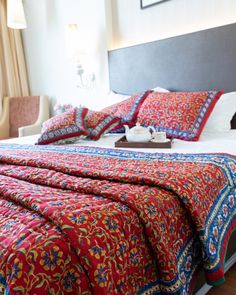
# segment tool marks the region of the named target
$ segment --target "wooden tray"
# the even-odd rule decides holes
[[[115,143],[115,147],[133,148],[171,148],[172,144],[172,139],[168,139],[170,140],[167,142],[151,142],[153,141],[145,142],[128,142],[125,136],[123,136],[123,137],[116,141]]]

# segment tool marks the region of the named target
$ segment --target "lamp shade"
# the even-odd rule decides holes
[[[22,0],[7,0],[7,25],[9,28],[18,29],[23,29],[27,27],[25,17],[23,5]]]

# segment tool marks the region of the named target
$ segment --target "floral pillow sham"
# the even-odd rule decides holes
[[[39,138],[37,144],[42,145],[53,143],[54,144],[58,144],[73,143],[79,139],[86,137],[95,140],[99,139],[103,135],[108,132],[115,127],[120,124],[120,118],[116,117],[112,115],[101,112],[88,110],[88,109],[83,107],[79,108],[76,107],[68,111],[55,116],[43,123],[40,137]]]
[[[136,120],[141,124],[154,127],[156,131],[161,131],[166,132],[167,136],[169,137],[182,139],[188,141],[197,141],[207,120],[217,101],[223,93],[222,91],[205,91],[201,92],[172,92],[166,93],[154,92],[150,93],[141,106]]]
[[[146,98],[151,92],[152,91],[148,90],[147,91],[132,95],[132,96],[120,102],[107,107],[101,110],[101,112],[103,112],[107,114],[113,115],[121,119],[119,125],[112,129],[112,132],[120,133],[124,132],[124,127],[122,127],[126,124],[130,126],[134,126],[136,122],[137,116],[140,108],[142,104]]]
[[[100,138],[101,136],[120,125],[120,118],[117,117],[103,112],[97,111],[88,110],[88,111],[85,117],[85,123],[86,129],[88,133],[87,137],[91,139],[96,140]]]
[[[73,109],[55,116],[44,122],[42,126],[41,134],[38,140],[38,145],[43,145],[51,143],[55,143],[59,144],[62,143],[71,142],[81,137],[82,136],[86,136],[88,133],[85,128],[84,122],[85,116],[89,110],[86,108],[73,108]]]

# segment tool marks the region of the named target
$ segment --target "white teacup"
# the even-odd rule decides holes
[[[152,141],[157,142],[165,142],[167,140],[166,133],[167,132],[153,132],[152,135]]]

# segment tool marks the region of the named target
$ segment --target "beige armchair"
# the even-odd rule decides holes
[[[40,132],[41,128],[41,124],[49,118],[49,101],[47,96],[26,96],[24,97],[5,97],[3,100],[3,108],[2,113],[0,116],[0,139],[4,139],[14,137],[18,137],[36,134]]]

